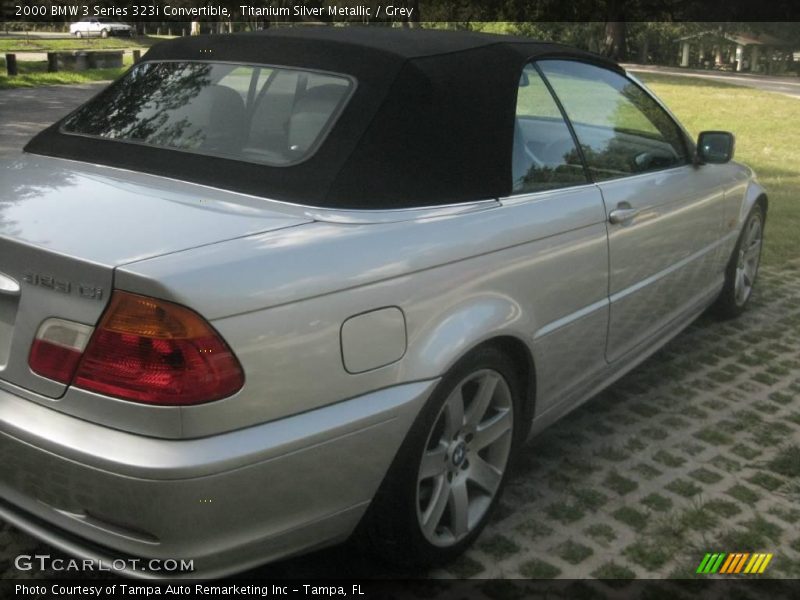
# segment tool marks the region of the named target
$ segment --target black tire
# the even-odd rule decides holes
[[[75,36],[78,38],[82,38],[83,37],[81,31],[80,32],[79,30],[75,32]]]
[[[725,281],[722,291],[712,307],[712,311],[719,319],[731,319],[739,316],[745,311],[752,296],[752,291],[755,284],[761,257],[761,248],[763,244],[763,234],[765,222],[765,211],[763,206],[760,202],[755,204],[746,218],[735,247],[727,265],[725,275]],[[741,286],[737,288],[737,281],[740,276],[740,270],[743,266],[744,253],[748,250],[742,246],[749,241],[753,226],[758,227],[758,247],[755,256],[755,268],[743,281],[748,282],[743,290]]]
[[[106,29],[102,29],[104,30],[101,30],[100,35],[101,38],[107,38],[109,35],[108,31]]]
[[[524,383],[513,361],[497,348],[487,345],[478,348],[458,362],[444,377],[419,415],[398,452],[359,529],[359,535],[379,557],[396,566],[409,567],[430,567],[447,562],[458,556],[475,540],[487,523],[502,493],[514,454],[526,431],[522,415]],[[421,521],[421,490],[431,479],[421,479],[423,454],[441,451],[442,439],[449,439],[446,404],[456,388],[463,389],[464,405],[464,429],[470,427],[468,420],[476,399],[484,382],[494,379],[499,375],[485,415],[490,415],[486,421],[481,421],[474,435],[465,433],[466,453],[458,454],[459,442],[454,439],[450,448],[444,455],[445,473],[440,477],[449,478],[446,489],[453,490],[462,482],[467,500],[467,513],[474,521],[463,534],[452,534],[452,543],[434,544],[427,536],[441,534],[443,539],[452,531],[434,524],[436,533],[424,533]],[[508,450],[496,491],[493,496],[470,480],[470,473],[504,453],[508,443]],[[506,414],[498,409],[507,394],[510,398],[512,421],[509,429],[479,452],[476,445],[480,443],[478,430],[483,424],[496,423]],[[453,496],[448,496],[447,507],[441,519],[454,521],[450,502]],[[476,392],[470,401],[466,399],[472,389]],[[429,446],[432,441],[439,441],[434,450]],[[456,467],[456,455],[464,457]],[[427,507],[432,509],[434,491]],[[445,479],[437,479],[443,486]]]

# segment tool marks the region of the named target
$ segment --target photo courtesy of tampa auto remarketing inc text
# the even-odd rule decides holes
[[[787,599],[800,597],[800,6],[789,0],[768,3],[670,0],[503,0],[310,0],[113,2],[100,0],[0,0],[0,599],[184,597],[521,600],[531,598]]]

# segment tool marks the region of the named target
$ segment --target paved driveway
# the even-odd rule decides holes
[[[92,83],[72,86],[50,86],[9,90],[0,90],[0,158],[12,157],[17,154],[28,140],[39,131],[68,113],[80,104],[101,90],[108,83]]]
[[[776,554],[766,571],[773,577],[800,577],[800,288],[800,263],[787,270],[763,270],[752,308],[739,319],[723,323],[705,316],[636,370],[536,440],[508,488],[502,513],[470,554],[449,571],[483,577],[556,576],[571,578],[617,576],[651,578],[692,576],[706,552],[764,552]]]
[[[763,269],[751,309],[739,319],[723,323],[705,316],[629,375],[530,443],[511,478],[497,515],[473,549],[453,564],[429,574],[434,577],[519,578],[642,578],[691,577],[707,552],[763,552],[775,554],[763,577],[800,578],[800,262],[779,269]],[[389,573],[353,545],[321,552],[250,572],[252,576],[363,577]],[[45,121],[34,122],[32,114],[54,119],[47,110],[67,112],[67,96],[77,101],[93,91],[62,88],[18,99],[16,106],[32,132]],[[45,574],[16,572],[12,565],[15,555],[56,552],[22,533],[0,523],[0,578],[41,576]],[[14,122],[13,112],[0,94],[0,132]],[[21,143],[26,134],[19,132],[15,138]]]

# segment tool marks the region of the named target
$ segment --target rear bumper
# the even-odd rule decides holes
[[[125,558],[193,560],[194,572],[182,574],[187,577],[216,577],[346,539],[361,518],[415,417],[437,381],[427,381],[393,387],[296,416],[216,436],[193,440],[168,440],[148,438],[89,423],[30,402],[0,390],[0,497],[0,517],[69,554],[106,563]],[[138,567],[123,570],[128,576],[157,577],[163,574]]]

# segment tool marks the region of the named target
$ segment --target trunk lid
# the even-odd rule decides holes
[[[123,264],[236,238],[300,225],[312,221],[300,208],[179,181],[67,160],[26,155],[22,159],[0,163],[0,380],[52,398],[63,396],[66,386],[31,373],[26,360],[39,324],[51,316],[95,326],[111,294],[114,269]]]

